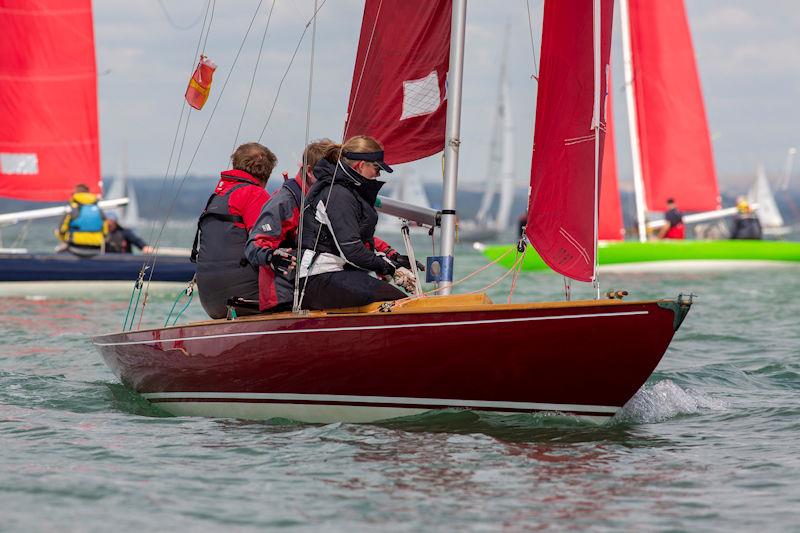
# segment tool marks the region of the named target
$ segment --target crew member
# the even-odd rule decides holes
[[[96,195],[90,192],[88,186],[84,184],[77,184],[69,203],[69,210],[62,220],[56,233],[57,237],[63,244],[61,249],[69,251],[77,255],[86,256],[102,253],[106,235],[108,230],[104,215],[98,204],[98,199]]]
[[[731,235],[731,239],[745,239],[758,240],[762,239],[763,233],[760,221],[745,198],[740,196],[737,200],[737,214],[734,220],[734,226]]]
[[[258,220],[250,234],[245,250],[249,262],[260,265],[259,274],[259,307],[262,312],[278,312],[292,309],[296,261],[297,237],[302,192],[302,180],[304,174],[306,194],[317,181],[313,171],[317,164],[335,144],[331,139],[321,139],[308,145],[304,151],[303,158],[304,166],[298,172],[294,179],[287,179],[279,190],[275,192],[263,208]],[[383,240],[374,237],[375,250],[384,254],[398,264],[410,269],[410,262],[407,256],[401,255]]]
[[[105,243],[105,251],[108,253],[132,253],[134,246],[140,249],[144,254],[153,253],[153,248],[147,245],[145,241],[140,237],[131,229],[123,227],[119,224],[116,213],[108,213],[105,215],[108,228],[108,232]]]
[[[384,161],[383,148],[376,139],[366,136],[355,136],[341,145],[335,144],[328,148],[326,156],[315,165],[314,175],[318,180],[309,192],[306,203],[308,212],[304,216],[300,267],[302,307],[308,309],[319,309],[361,306],[376,301],[396,300],[405,297],[404,293],[388,283],[369,275],[371,271],[380,276],[393,276],[397,283],[411,290],[415,281],[409,271],[375,250],[374,233],[378,218],[374,205],[383,182],[377,180],[381,171],[393,172]]]
[[[247,261],[244,251],[248,236],[269,196],[264,188],[277,161],[275,155],[266,147],[257,143],[247,143],[238,147],[231,156],[232,169],[224,171],[199,220],[191,257],[197,264],[196,280],[201,304],[211,318],[222,318],[227,316],[227,299],[238,297],[250,300],[258,300],[258,269]]]
[[[667,201],[667,209],[665,216],[666,224],[660,230],[658,236],[659,239],[685,239],[685,230],[682,213],[679,211],[673,198],[669,198]]]

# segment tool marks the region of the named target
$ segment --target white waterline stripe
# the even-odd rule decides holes
[[[649,311],[633,311],[629,312],[584,314],[535,317],[526,317],[491,320],[479,320],[452,322],[404,324],[372,326],[357,326],[334,328],[325,328],[290,330],[258,331],[201,336],[186,337],[171,339],[132,341],[109,343],[95,342],[95,346],[120,346],[129,345],[152,344],[231,337],[313,333],[326,332],[373,330],[386,329],[401,329],[406,328],[429,327],[459,326],[498,323],[508,323],[534,321],[606,317],[637,315],[649,314]]]
[[[525,410],[538,410],[571,411],[605,413],[616,413],[620,408],[612,406],[523,402],[472,400],[430,398],[341,395],[280,393],[195,392],[163,392],[159,393],[141,393],[147,400],[172,399],[190,399],[261,400],[273,400],[283,402],[299,401],[353,403],[388,404],[423,406],[430,405],[456,407],[470,407],[503,408]]]

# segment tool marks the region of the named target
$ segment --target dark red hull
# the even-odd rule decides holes
[[[557,305],[485,305],[452,309],[363,314],[353,314],[216,321],[178,327],[108,335],[94,338],[107,364],[124,384],[167,410],[180,414],[262,418],[287,415],[308,421],[366,421],[449,407],[505,412],[557,411],[589,416],[611,417],[640,388],[659,362],[690,304],[678,302],[637,302],[599,301]]]

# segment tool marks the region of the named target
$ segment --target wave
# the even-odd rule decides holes
[[[667,379],[641,388],[626,404],[620,412],[614,417],[617,421],[637,424],[658,422],[684,415],[698,414],[709,411],[725,411],[728,407],[728,403],[697,390],[690,388],[683,388],[671,380]]]

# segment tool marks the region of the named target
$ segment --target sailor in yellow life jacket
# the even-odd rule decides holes
[[[92,255],[103,251],[106,236],[108,232],[108,226],[102,211],[97,204],[98,200],[97,196],[89,191],[88,187],[84,184],[77,185],[69,203],[70,210],[63,219],[57,232],[57,237],[66,245],[66,249],[79,255]]]

